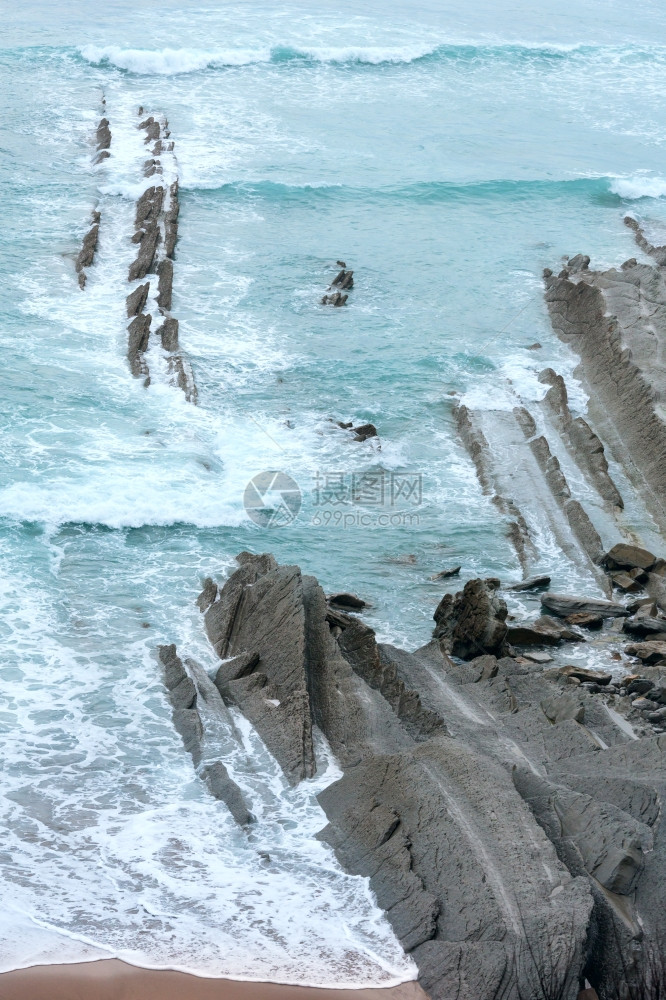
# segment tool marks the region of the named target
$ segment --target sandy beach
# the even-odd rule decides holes
[[[409,982],[396,987],[355,990],[341,989],[326,989],[215,979],[207,979],[171,971],[156,971],[134,967],[117,960],[103,960],[86,963],[58,966],[42,966],[0,974],[0,997],[4,1000],[425,1000],[426,995],[416,982]]]

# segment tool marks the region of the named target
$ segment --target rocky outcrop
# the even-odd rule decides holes
[[[310,735],[313,724],[323,732],[345,773],[318,796],[329,821],[322,833],[347,871],[365,876],[403,944],[417,962],[421,984],[434,1000],[505,1000],[510,997],[575,999],[585,976],[608,998],[618,982],[639,983],[649,967],[652,944],[661,940],[658,901],[666,876],[666,840],[662,833],[660,804],[666,787],[666,743],[651,734],[666,706],[666,684],[641,678],[620,692],[609,673],[569,665],[544,672],[537,654],[534,660],[506,655],[506,611],[495,581],[472,581],[438,607],[436,639],[413,654],[378,642],[373,631],[359,616],[331,606],[317,582],[294,567],[279,566],[272,556],[242,554],[236,571],[221,588],[208,578],[198,601],[210,639],[221,660],[215,679],[216,689],[249,717],[292,783],[307,777],[317,765]],[[567,631],[568,623],[550,618],[550,627]],[[447,650],[470,658],[455,662]]]
[[[218,736],[211,751],[208,742],[215,729],[215,722],[222,723],[227,732],[234,732],[233,723],[215,687],[201,667],[192,660],[187,661],[187,670],[178,655],[176,645],[159,646],[158,655],[162,666],[164,679],[172,709],[172,716],[175,727],[181,736],[186,750],[190,753],[195,768],[213,796],[226,804],[231,814],[239,825],[245,826],[253,820],[239,787],[231,777],[223,761],[215,758],[220,741]]]
[[[666,338],[666,284],[661,268],[638,263],[632,259],[621,268],[600,272],[566,267],[557,277],[548,269],[544,272],[546,299],[555,332],[578,353],[581,359],[580,370],[590,390],[590,407],[605,428],[607,442],[633,482],[640,489],[643,499],[663,529],[666,524],[666,425],[659,408],[666,387],[661,359]]]
[[[145,352],[148,348],[151,316],[143,313],[134,318],[128,328],[128,348],[127,355],[131,371],[134,376],[149,379],[148,368],[144,356]]]
[[[181,350],[178,335],[179,322],[171,313],[173,299],[174,251],[178,233],[179,201],[178,180],[168,185],[157,183],[147,188],[137,200],[135,215],[135,231],[130,240],[138,247],[137,256],[130,266],[128,276],[130,283],[139,280],[154,272],[159,276],[155,305],[148,305],[150,283],[139,286],[126,297],[128,317],[136,316],[146,309],[158,310],[163,319],[154,332],[167,356],[164,361],[167,376],[171,384],[180,388],[190,402],[197,403],[197,390],[191,366]],[[141,122],[138,128],[146,132],[146,142],[157,136],[152,158],[144,163],[144,175],[158,179],[164,172],[158,157],[173,150],[173,142],[165,143],[161,137],[169,134],[165,120],[162,124],[152,116]],[[149,345],[149,330],[132,322],[129,328],[129,341],[128,354],[133,374],[146,376],[145,384],[149,384],[150,376],[144,355]]]
[[[436,625],[434,636],[438,640],[443,651],[467,660],[486,653],[501,655],[505,649],[507,634],[507,605],[499,595],[500,581],[495,579],[476,579],[467,582],[463,590],[455,595],[445,594],[433,615]]]
[[[354,283],[352,270],[345,270],[346,265],[339,272],[333,280],[328,290],[331,294],[324,295],[321,300],[322,305],[328,304],[338,308],[345,305],[348,299],[348,293],[353,287]]]
[[[622,498],[608,471],[608,464],[603,443],[584,418],[580,417],[574,418],[569,408],[567,388],[563,377],[549,368],[541,372],[539,381],[550,386],[543,401],[544,405],[548,407],[564,440],[575,460],[586,468],[592,482],[602,498],[613,507],[622,509],[624,505]]]
[[[82,247],[76,259],[75,268],[78,275],[78,280],[81,290],[85,287],[87,277],[85,269],[92,265],[97,247],[99,234],[99,227],[101,216],[99,211],[93,211],[92,216],[92,223],[91,227],[83,239]]]

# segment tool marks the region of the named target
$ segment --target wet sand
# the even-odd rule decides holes
[[[5,1000],[427,1000],[427,996],[416,982],[411,982],[394,987],[357,990],[339,989],[323,989],[262,983],[251,983],[220,979],[206,979],[177,972],[140,969],[112,959],[79,964],[41,966],[0,975],[0,999]]]

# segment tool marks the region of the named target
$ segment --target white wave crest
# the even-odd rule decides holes
[[[145,75],[163,75],[167,76],[193,72],[215,66],[238,66],[271,61],[271,49],[259,50],[228,50],[214,52],[187,48],[179,49],[165,48],[161,50],[131,49],[118,46],[108,46],[102,47],[91,45],[80,48],[80,55],[89,62],[94,64],[111,65],[130,72]]]
[[[234,49],[210,51],[186,48],[180,49],[165,48],[161,50],[133,49],[113,45],[103,47],[88,45],[79,50],[82,57],[92,64],[111,66],[141,75],[174,75],[194,72],[210,68],[230,67],[272,62],[278,63],[303,60],[334,64],[361,63],[373,65],[409,63],[429,55],[437,50],[431,46],[415,45],[400,47],[365,46],[325,47],[294,47],[289,45],[251,49]]]
[[[630,177],[617,178],[611,182],[611,191],[624,199],[633,200],[644,198],[657,198],[666,196],[666,178],[659,176],[654,176],[638,174]]]

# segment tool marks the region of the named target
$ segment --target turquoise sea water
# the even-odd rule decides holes
[[[193,602],[205,574],[223,578],[240,550],[267,551],[316,575],[327,589],[352,589],[373,603],[369,619],[381,636],[413,647],[427,640],[442,585],[428,580],[438,569],[462,563],[464,575],[520,576],[502,517],[480,490],[472,464],[456,437],[450,408],[457,398],[491,411],[542,397],[537,372],[549,365],[570,377],[576,360],[552,335],[542,300],[541,270],[581,250],[600,265],[617,264],[638,252],[621,218],[629,209],[665,221],[666,13],[658,4],[589,3],[572,13],[541,3],[482,3],[355,4],[351,15],[325,4],[75,3],[28,2],[3,11],[0,86],[5,112],[0,127],[1,208],[0,583],[3,597],[0,730],[4,767],[2,895],[13,902],[0,934],[0,967],[113,953],[144,964],[180,966],[201,973],[319,983],[383,982],[413,974],[361,881],[345,877],[312,835],[324,822],[308,789],[290,793],[250,731],[234,772],[263,817],[248,847],[221,806],[206,799],[172,727],[153,651],[158,642],[175,642],[213,667]],[[134,201],[143,188],[137,106],[169,118],[182,192],[173,307],[200,393],[197,408],[159,378],[146,391],[125,364],[125,301]],[[296,480],[304,500],[297,520],[280,528],[257,527],[242,508],[245,484],[263,470],[281,470]],[[84,293],[78,289],[73,263],[95,205],[102,213],[99,250]],[[543,527],[542,563],[559,589],[595,586],[555,548]],[[339,258],[355,271],[355,287],[344,310],[319,305]],[[90,165],[103,94],[113,136],[110,159]],[[382,442],[352,442],[331,420],[375,423]],[[571,378],[572,407],[584,412],[585,395]],[[257,850],[269,846],[275,866],[259,868]],[[364,483],[365,503],[352,502]]]

